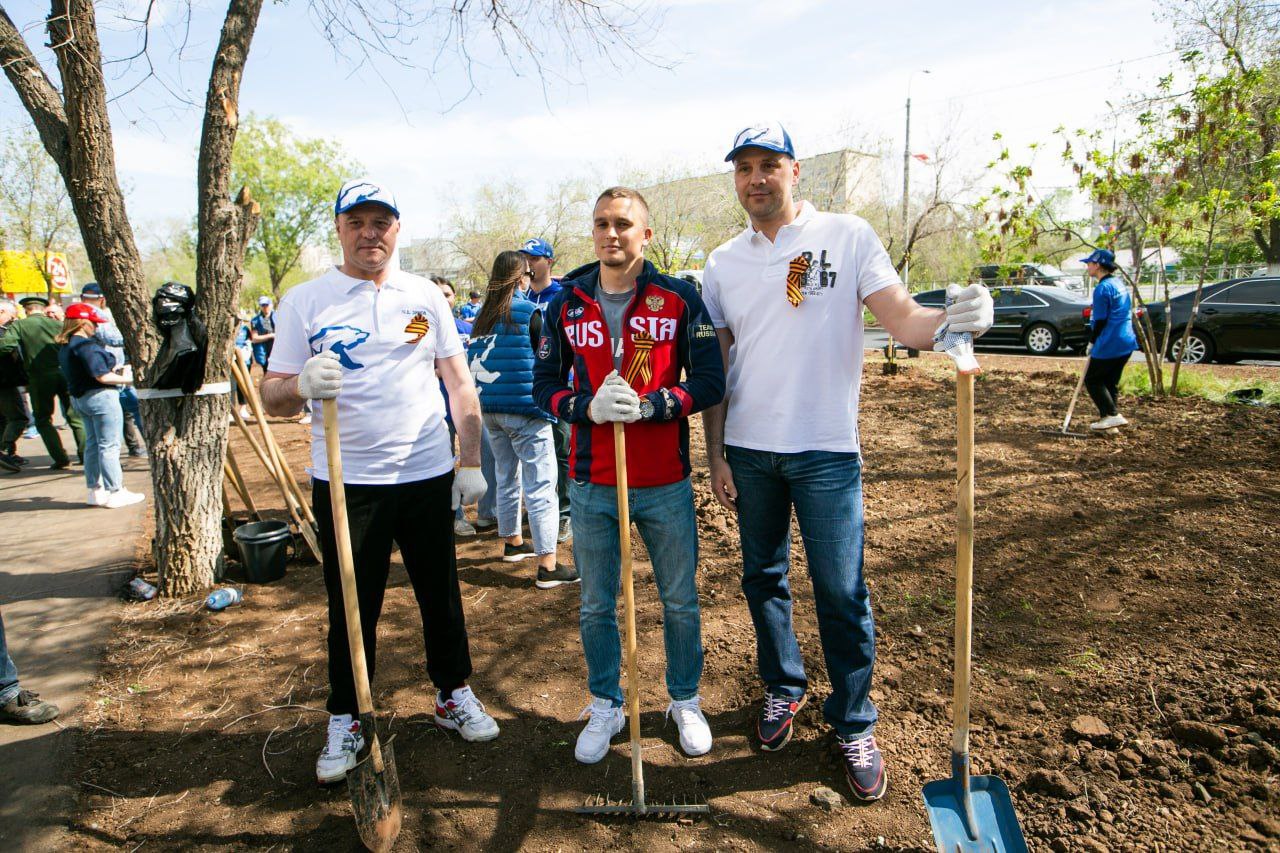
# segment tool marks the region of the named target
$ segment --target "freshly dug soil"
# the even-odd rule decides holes
[[[1070,440],[1039,433],[1060,423],[1079,363],[990,357],[976,386],[976,585],[972,754],[975,769],[1007,780],[1032,850],[1280,850],[1280,676],[1278,649],[1280,411],[1191,400],[1124,400],[1131,425],[1115,437]],[[394,568],[383,615],[375,696],[384,734],[393,734],[406,814],[397,849],[714,849],[931,850],[933,844],[919,789],[948,775],[954,546],[954,383],[946,361],[925,356],[888,379],[869,358],[863,394],[867,576],[877,613],[879,738],[890,772],[889,794],[876,805],[848,806],[847,788],[819,707],[828,690],[802,545],[794,540],[795,617],[814,699],[800,715],[795,741],[779,754],[761,754],[750,737],[761,692],[750,617],[741,594],[737,522],[709,496],[699,428],[695,425],[695,484],[702,548],[699,574],[706,662],[701,694],[717,743],[705,758],[684,758],[665,710],[660,610],[643,546],[636,540],[645,763],[651,800],[693,795],[709,800],[713,816],[692,823],[601,822],[570,813],[589,796],[630,797],[628,747],[621,736],[600,765],[578,766],[571,751],[588,698],[577,626],[578,589],[535,590],[532,566],[500,562],[501,543],[492,533],[458,543],[460,575],[476,671],[471,684],[503,728],[498,741],[471,745],[434,727],[416,606],[403,571]],[[285,580],[247,588],[244,603],[216,614],[192,600],[133,605],[116,632],[82,732],[74,778],[83,792],[71,836],[83,848],[351,850],[359,847],[345,787],[318,789],[312,771],[325,727],[325,591],[316,565],[292,562]],[[282,518],[282,501],[239,436],[232,436],[259,503]],[[283,422],[273,425],[298,475],[305,468],[305,428]],[[1094,414],[1084,398],[1074,427],[1084,428]],[[844,806],[825,795],[810,798],[823,785],[845,795]]]

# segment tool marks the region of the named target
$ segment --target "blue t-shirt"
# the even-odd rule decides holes
[[[1090,322],[1093,329],[1102,326],[1100,335],[1094,343],[1091,353],[1092,357],[1100,359],[1126,357],[1132,354],[1138,347],[1132,323],[1132,302],[1130,292],[1112,276],[1107,276],[1098,282],[1093,292]]]
[[[69,393],[74,397],[79,397],[90,391],[97,389],[114,387],[98,381],[96,377],[109,373],[116,365],[116,359],[96,338],[77,336],[60,348],[58,356],[61,370],[67,382]]]

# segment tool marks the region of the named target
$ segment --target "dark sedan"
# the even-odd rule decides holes
[[[1233,363],[1245,358],[1272,359],[1280,357],[1280,276],[1229,280],[1205,286],[1183,357],[1183,363],[1221,362]],[[1163,301],[1148,305],[1153,329],[1159,340],[1163,340],[1166,317],[1172,317],[1172,330],[1167,356],[1176,359],[1181,349],[1182,335],[1190,315],[1196,293],[1190,292],[1169,299],[1170,310]]]
[[[1090,340],[1085,310],[1090,307],[1090,300],[1061,288],[1025,285],[1020,287],[992,287],[991,292],[994,304],[994,326],[981,338],[982,344],[1023,345],[1034,355],[1052,355],[1062,346],[1081,351]],[[932,290],[913,295],[920,305],[942,307],[945,299],[945,290]]]

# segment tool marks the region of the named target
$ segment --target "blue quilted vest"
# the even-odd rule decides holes
[[[533,398],[533,374],[534,356],[529,335],[530,318],[538,306],[517,291],[512,298],[510,323],[498,323],[489,335],[473,336],[468,347],[468,361],[477,386],[482,412],[515,414],[555,421],[553,417],[538,407]]]

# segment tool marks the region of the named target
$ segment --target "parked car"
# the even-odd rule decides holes
[[[1050,264],[1023,263],[1003,265],[993,264],[977,266],[971,272],[971,280],[979,280],[990,288],[1006,286],[1027,286],[1061,287],[1077,292],[1083,292],[1085,288],[1083,274],[1068,274]]]
[[[1183,363],[1200,363],[1212,361],[1230,364],[1245,358],[1275,359],[1280,356],[1280,277],[1256,277],[1230,280],[1204,286],[1201,300],[1182,359]],[[1186,326],[1195,297],[1194,291],[1171,298],[1168,303],[1160,302],[1148,304],[1152,326],[1158,340],[1163,340],[1166,322],[1171,321],[1172,327],[1167,356],[1175,360],[1180,354],[1182,333]]]
[[[980,340],[986,344],[1023,345],[1034,355],[1051,355],[1061,347],[1082,351],[1090,340],[1086,317],[1091,304],[1090,300],[1059,287],[1025,286],[997,286],[990,288],[994,304],[994,325]],[[940,289],[914,294],[915,300],[922,305],[942,307],[945,301],[945,290]]]

